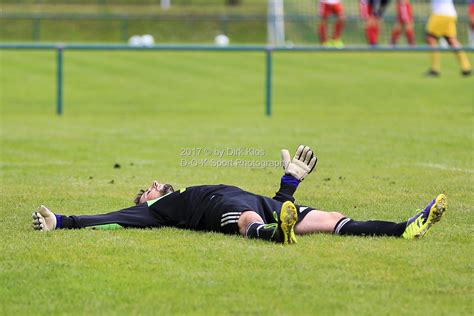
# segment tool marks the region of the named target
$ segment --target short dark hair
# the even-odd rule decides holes
[[[142,196],[145,191],[144,189],[140,189],[138,193],[134,199],[133,201],[136,205],[140,204],[140,200]]]
[[[147,190],[141,189],[140,189],[138,193],[134,199],[133,201],[135,204],[136,205],[140,204],[140,200],[142,196],[146,191]],[[165,195],[169,193],[171,193],[175,191],[172,185],[170,184],[165,184],[164,187],[165,191],[161,193],[163,193],[163,195]]]

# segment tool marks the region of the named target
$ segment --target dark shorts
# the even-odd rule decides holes
[[[241,214],[247,211],[251,211],[255,212],[261,216],[265,223],[274,223],[278,221],[274,217],[273,212],[276,212],[277,219],[279,216],[282,202],[270,199],[268,199],[263,207],[259,207],[250,201],[244,201],[239,198],[233,198],[218,196],[216,195],[215,199],[217,199],[215,205],[206,210],[199,224],[199,230],[214,231],[229,234],[239,234],[238,222]],[[298,212],[298,223],[311,211],[315,208],[300,205],[296,205]],[[269,207],[270,204],[274,207]]]
[[[372,16],[378,17],[382,17],[386,9],[388,4],[389,4],[389,0],[369,0],[368,3],[368,14]]]

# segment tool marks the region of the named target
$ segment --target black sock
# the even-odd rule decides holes
[[[383,221],[355,221],[349,218],[343,218],[336,224],[334,232],[340,235],[382,236],[395,236],[400,237],[403,233],[406,227],[407,222],[398,223]]]
[[[260,222],[251,222],[247,227],[245,235],[248,238],[254,238],[261,239],[265,240],[278,241],[280,235],[277,223],[267,224]]]

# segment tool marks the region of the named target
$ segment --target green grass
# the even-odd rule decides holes
[[[453,55],[442,54],[443,76],[435,80],[421,76],[428,67],[428,54],[342,53],[276,53],[274,59],[274,116],[264,117],[264,55],[259,53],[65,52],[65,116],[55,116],[55,55],[51,52],[0,51],[1,181],[0,219],[2,247],[0,262],[0,315],[50,314],[162,314],[427,315],[471,315],[473,308],[473,150],[473,78],[462,78]],[[318,169],[298,188],[297,201],[326,210],[338,210],[355,219],[404,220],[442,191],[449,195],[449,211],[426,239],[415,242],[392,238],[364,238],[315,235],[300,237],[298,245],[289,247],[231,236],[173,229],[105,231],[80,230],[39,233],[30,229],[30,213],[41,203],[66,214],[87,214],[105,212],[129,206],[138,188],[148,185],[154,177],[181,187],[197,184],[229,183],[269,197],[276,191],[281,173],[280,168],[247,168],[181,167],[181,159],[218,159],[211,156],[181,156],[182,148],[256,148],[265,152],[264,156],[236,157],[228,156],[224,159],[278,160],[280,148],[292,149],[304,142],[316,148],[319,158]]]

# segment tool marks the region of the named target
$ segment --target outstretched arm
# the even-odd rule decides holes
[[[274,199],[281,202],[289,201],[294,202],[295,200],[294,196],[293,196],[300,182],[295,178],[291,175],[286,174],[281,177],[280,187],[278,191],[273,198]]]
[[[294,202],[295,200],[293,196],[299,184],[308,174],[312,172],[316,165],[317,159],[310,147],[301,145],[297,149],[295,155],[291,161],[291,159],[288,150],[284,149],[281,151],[283,167],[285,172],[281,179],[279,190],[273,198],[281,202],[288,201]]]

